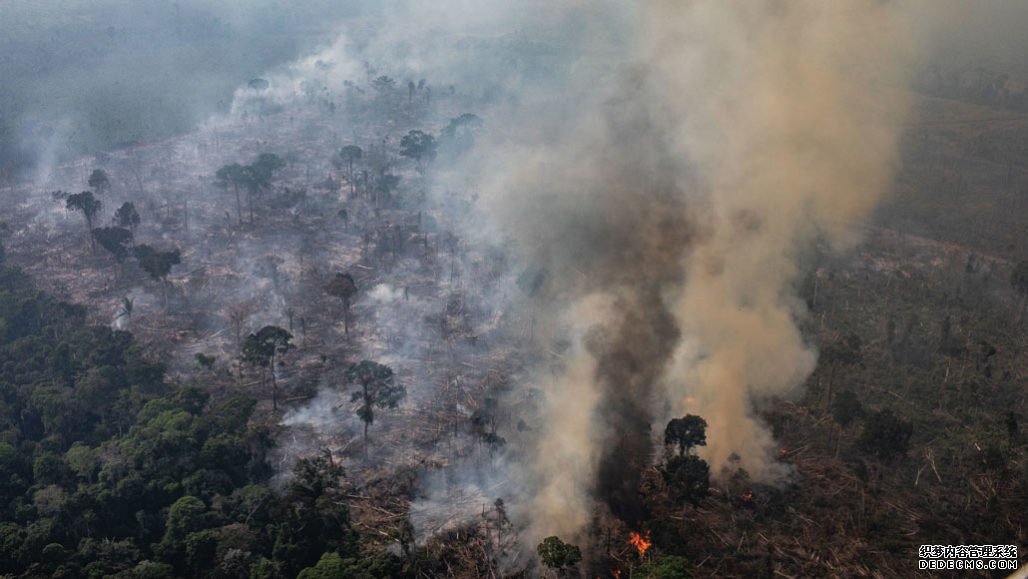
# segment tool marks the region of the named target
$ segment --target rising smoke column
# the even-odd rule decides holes
[[[519,126],[507,130],[503,144],[483,148],[498,164],[489,168],[482,204],[489,216],[517,238],[523,259],[546,270],[548,283],[535,302],[540,344],[568,343],[561,359],[531,384],[545,393],[537,441],[530,441],[529,542],[551,533],[574,539],[588,528],[598,505],[632,525],[641,517],[637,496],[640,473],[666,420],[689,412],[706,417],[709,427],[705,455],[717,475],[733,453],[756,480],[773,481],[782,474],[773,461],[773,440],[753,412],[754,400],[792,392],[813,370],[817,356],[796,327],[804,309],[794,293],[800,254],[820,238],[841,249],[856,241],[850,227],[867,217],[889,184],[907,104],[903,88],[910,51],[895,7],[879,0],[659,0],[642,3],[625,19],[624,51],[597,67],[579,63],[559,98],[537,96],[518,107]]]
[[[673,150],[691,160],[701,184],[703,220],[711,231],[684,256],[685,284],[671,306],[685,338],[676,350],[676,362],[664,379],[677,415],[692,412],[708,419],[708,445],[702,452],[717,474],[733,452],[741,456],[741,466],[760,480],[776,477],[770,434],[752,414],[752,400],[791,393],[814,369],[815,355],[795,325],[803,310],[794,293],[799,255],[820,236],[839,249],[854,242],[851,226],[866,219],[889,185],[898,156],[898,139],[908,103],[903,88],[911,52],[894,5],[877,0],[789,0],[686,2],[666,1],[646,3],[646,55],[655,72],[653,86],[678,137]]]
[[[795,324],[804,311],[792,288],[801,266],[798,256],[821,237],[841,249],[855,241],[849,227],[865,218],[888,185],[907,103],[902,90],[910,51],[895,5],[879,0],[655,0],[635,3],[567,0],[478,9],[469,21],[443,5],[433,7],[446,34],[429,28],[432,49],[390,60],[396,40],[425,28],[421,12],[405,10],[368,42],[363,54],[349,58],[345,39],[325,52],[336,67],[322,74],[318,56],[301,62],[286,75],[296,88],[299,79],[324,74],[341,83],[362,59],[410,78],[492,80],[510,92],[493,107],[479,110],[489,130],[466,162],[433,170],[436,189],[477,191],[484,223],[464,233],[471,244],[484,237],[513,238],[523,266],[545,272],[545,282],[528,301],[536,341],[545,359],[521,391],[542,391],[541,409],[528,433],[504,433],[523,461],[505,474],[519,486],[510,503],[526,526],[529,545],[552,533],[575,541],[603,509],[633,525],[643,517],[637,495],[641,472],[652,459],[653,444],[668,419],[688,412],[704,416],[710,425],[705,455],[716,474],[734,452],[753,477],[772,482],[778,475],[770,435],[755,416],[752,403],[762,397],[789,393],[811,373],[816,357]],[[491,45],[532,47],[532,37],[472,33],[523,27],[547,39],[556,74],[521,75],[493,63],[521,63],[524,53],[475,64],[482,52],[436,50],[464,34]]]
[[[673,315],[662,295],[682,285],[681,259],[695,234],[676,175],[684,169],[666,153],[664,129],[654,124],[641,83],[646,72],[623,65],[612,70],[582,68],[561,102],[544,93],[518,107],[518,116],[535,120],[512,129],[504,144],[484,147],[485,156],[498,163],[482,173],[492,177],[483,187],[482,208],[516,238],[523,261],[545,272],[545,283],[531,306],[541,349],[560,358],[541,372],[529,386],[545,393],[537,428],[526,444],[528,537],[530,543],[550,533],[572,538],[589,526],[597,505],[626,520],[638,521],[642,516],[638,492],[641,473],[650,460],[655,388],[679,338]]]

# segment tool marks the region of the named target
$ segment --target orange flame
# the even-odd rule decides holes
[[[743,501],[748,502],[752,500],[753,499],[753,495],[752,491],[748,491],[739,496]]]
[[[614,569],[613,572],[613,577],[616,579],[620,579],[621,577],[622,571],[619,569]]]
[[[635,532],[630,532],[630,536],[629,543],[638,551],[640,558],[644,556],[647,550],[651,547],[652,543],[650,539],[650,532],[646,531],[645,536]]]

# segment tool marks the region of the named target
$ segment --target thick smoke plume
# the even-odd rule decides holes
[[[59,1],[8,7],[10,44],[66,37],[65,29],[81,30],[88,43],[70,40],[47,47],[69,57],[49,74],[0,62],[0,72],[15,80],[0,88],[10,106],[0,122],[0,162],[22,155],[38,161],[40,191],[78,186],[93,166],[88,159],[57,172],[60,158],[176,132],[216,110],[225,110],[174,150],[173,160],[192,169],[179,175],[174,196],[193,190],[193,230],[144,232],[154,243],[193,242],[196,286],[185,294],[247,327],[287,322],[286,308],[314,301],[301,289],[303,257],[333,273],[359,262],[358,233],[332,226],[309,237],[287,230],[256,237],[231,230],[232,217],[195,209],[215,197],[210,178],[219,167],[265,150],[298,149],[292,179],[312,186],[333,172],[330,157],[344,144],[359,144],[385,168],[395,162],[407,188],[427,191],[426,219],[437,238],[456,233],[448,273],[428,291],[383,283],[364,290],[354,308],[370,312],[354,353],[396,366],[410,387],[407,407],[428,413],[442,407],[421,355],[439,344],[423,321],[453,295],[478,305],[475,332],[510,348],[531,364],[502,377],[521,379],[500,401],[527,427],[500,431],[509,444],[485,465],[457,464],[443,476],[426,476],[420,508],[439,502],[447,516],[462,506],[445,495],[462,484],[473,509],[502,493],[529,546],[548,534],[578,540],[600,515],[613,515],[634,526],[645,518],[638,496],[642,473],[654,460],[665,422],[690,412],[708,420],[708,445],[700,450],[715,474],[741,466],[755,479],[774,483],[787,474],[758,411],[762,399],[791,394],[813,371],[817,355],[799,328],[805,309],[794,288],[815,243],[843,250],[856,242],[853,226],[867,218],[889,186],[908,103],[906,87],[918,42],[946,62],[988,34],[984,56],[1021,54],[1023,1],[995,0],[986,8],[957,0],[683,0],[355,1],[307,0],[287,9],[267,1],[208,3],[104,0],[45,35],[27,24],[51,20]],[[422,173],[392,158],[400,137],[412,127],[439,134],[451,119],[467,111],[481,117],[484,128],[466,157],[441,156]],[[112,153],[116,195],[147,202],[152,215],[170,203],[142,170],[162,169],[167,149],[132,146]],[[344,429],[330,375],[320,395],[284,420],[335,436]],[[395,115],[388,103],[379,107],[370,82],[380,74],[404,84],[427,82],[423,112]],[[474,283],[459,255],[494,253],[495,245],[514,254],[492,285]],[[228,324],[206,320],[217,332],[196,348],[235,355]],[[38,222],[54,228],[68,217],[51,199],[40,197]],[[460,456],[441,447],[416,450],[432,464],[455,464]],[[454,366],[486,350],[448,345],[445,358]],[[522,351],[510,328],[527,319],[532,347]],[[156,309],[156,294],[132,292],[138,310]],[[211,257],[208,240],[216,231],[230,250]],[[414,281],[422,275],[413,259],[395,269]],[[288,449],[308,452],[311,445],[294,431]],[[288,66],[281,63],[315,44],[322,48]],[[311,193],[315,213],[330,205],[327,195]],[[469,419],[473,410],[459,405],[445,410]],[[74,95],[66,107],[43,94]],[[168,14],[143,27],[145,11]],[[155,70],[176,87],[150,81]]]
[[[535,95],[516,106],[514,117],[535,121],[512,126],[481,156],[492,160],[483,189],[483,212],[518,242],[524,261],[546,273],[533,304],[542,348],[564,343],[560,362],[534,382],[545,394],[538,439],[530,442],[531,538],[557,533],[572,538],[587,528],[598,504],[632,525],[638,521],[640,476],[666,419],[691,412],[705,417],[710,425],[704,456],[717,474],[733,458],[757,480],[779,480],[770,434],[754,413],[754,403],[767,396],[789,394],[813,371],[816,355],[796,326],[804,308],[793,292],[802,254],[820,238],[841,249],[855,241],[851,226],[868,216],[889,183],[907,102],[903,88],[910,52],[898,14],[879,0],[707,1],[666,1],[646,2],[622,21],[622,55],[613,58],[599,46],[581,46],[584,56],[569,73],[559,101],[551,95]]]
[[[647,16],[648,60],[656,71],[657,91],[670,112],[667,122],[677,127],[676,150],[691,163],[700,184],[702,219],[708,230],[685,258],[686,282],[671,305],[684,336],[665,382],[677,415],[689,411],[705,416],[710,425],[705,456],[717,469],[734,453],[740,454],[743,468],[762,480],[774,476],[769,434],[751,414],[752,399],[788,393],[812,372],[815,357],[796,327],[795,318],[803,312],[792,291],[797,273],[797,256],[820,235],[839,248],[853,241],[850,226],[866,218],[888,186],[897,157],[898,137],[907,106],[903,85],[909,55],[900,21],[887,3],[869,0],[826,3],[814,1],[657,3]]]

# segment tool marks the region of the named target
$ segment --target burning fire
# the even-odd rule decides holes
[[[739,496],[744,502],[749,502],[753,499],[753,495],[752,491],[748,491]]]
[[[616,579],[620,579],[621,577],[622,571],[619,569],[614,569],[613,572],[613,577]]]
[[[647,550],[651,547],[652,543],[650,539],[650,532],[646,531],[645,536],[635,532],[630,532],[629,543],[638,551],[640,558],[644,556]]]

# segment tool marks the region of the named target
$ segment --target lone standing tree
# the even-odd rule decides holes
[[[161,282],[165,310],[168,306],[167,279],[173,266],[181,263],[181,254],[178,248],[168,251],[160,251],[147,244],[143,244],[133,247],[133,253],[141,268],[154,280]]]
[[[363,152],[359,146],[353,145],[347,145],[340,150],[334,162],[339,169],[344,162],[348,167],[348,178],[351,190],[351,195],[356,194],[353,166],[354,168],[354,161],[362,158]]]
[[[344,331],[348,337],[349,332],[349,313],[352,300],[358,290],[354,278],[348,273],[338,273],[332,280],[325,289],[328,294],[341,300],[344,308]]]
[[[435,158],[437,149],[437,144],[433,135],[419,130],[411,130],[408,134],[403,136],[400,143],[400,155],[410,158],[415,160],[420,169],[423,160],[431,161]]]
[[[364,360],[359,363],[351,365],[345,373],[345,378],[348,383],[360,385],[361,390],[354,392],[352,396],[352,402],[361,402],[355,414],[364,422],[363,439],[367,440],[368,426],[374,422],[374,408],[396,408],[401,401],[406,397],[406,388],[397,384],[393,370],[387,366],[368,360]]]
[[[665,483],[674,497],[679,500],[687,501],[695,507],[707,496],[709,489],[709,467],[707,462],[690,453],[694,447],[706,445],[706,421],[701,417],[689,414],[684,417],[670,420],[665,430],[665,444],[677,446],[678,454],[672,457],[659,469]]]
[[[242,350],[242,359],[253,366],[265,369],[265,375],[270,374],[272,390],[273,409],[277,410],[277,397],[278,391],[275,370],[276,358],[286,353],[293,348],[291,341],[293,337],[291,333],[279,327],[270,325],[262,328],[256,333],[248,336],[244,342]]]
[[[103,169],[98,168],[93,170],[87,182],[89,187],[95,190],[97,194],[104,194],[110,189],[111,183],[109,177]]]
[[[116,211],[114,215],[114,220],[117,225],[123,228],[127,228],[134,231],[141,221],[140,217],[133,203],[129,202],[124,202]]]
[[[665,445],[677,445],[679,456],[684,456],[689,454],[693,447],[706,445],[706,438],[705,431],[707,424],[703,418],[695,415],[688,414],[682,418],[672,419],[667,425],[665,431]]]
[[[81,211],[86,220],[89,233],[91,247],[95,252],[95,242],[92,235],[93,227],[93,220],[102,207],[102,203],[89,191],[86,191],[70,195],[66,198],[66,209]]]
[[[237,211],[238,221],[241,226],[242,222],[242,209],[240,191],[240,187],[245,185],[247,172],[243,166],[238,163],[224,166],[217,170],[215,185],[224,189],[231,187],[234,191],[237,203]]]

